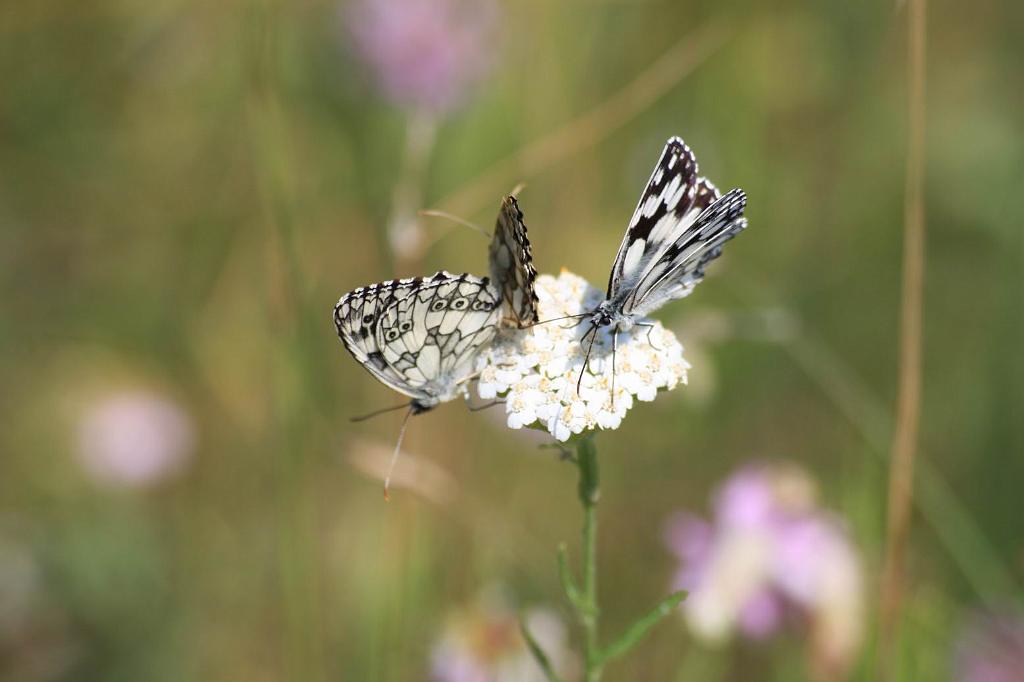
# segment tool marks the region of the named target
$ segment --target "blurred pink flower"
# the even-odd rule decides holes
[[[988,614],[975,617],[962,634],[956,647],[955,682],[1020,682],[1024,677],[1024,616],[1017,614]]]
[[[520,632],[518,614],[494,591],[486,593],[479,602],[450,616],[442,635],[433,647],[431,680],[435,682],[542,682],[546,679],[543,672],[530,653]],[[524,617],[530,632],[548,656],[553,666],[567,682],[577,678],[578,666],[569,646],[566,628],[560,618],[549,610],[537,608],[527,611]]]
[[[711,642],[726,640],[736,631],[752,639],[770,638],[788,624],[806,623],[810,632],[812,660],[816,671],[823,677],[846,671],[860,645],[863,621],[863,582],[858,555],[837,518],[817,507],[815,485],[803,471],[791,465],[756,464],[745,467],[728,479],[715,495],[713,520],[709,521],[681,511],[670,520],[666,532],[666,543],[680,561],[673,587],[691,592],[682,607],[690,627],[697,636]]]
[[[76,457],[87,474],[101,484],[119,487],[143,487],[173,476],[183,468],[192,454],[195,442],[195,433],[192,421],[180,406],[164,396],[144,390],[127,390],[113,393],[89,405],[79,417]]]
[[[489,72],[495,50],[496,4],[491,0],[355,0],[346,8],[345,17],[358,56],[365,62],[385,95],[399,105],[440,113],[450,110],[462,102],[472,86]]]

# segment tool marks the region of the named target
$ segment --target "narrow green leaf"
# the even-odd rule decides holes
[[[562,682],[561,678],[554,669],[548,657],[530,632],[524,619],[520,618],[520,630],[525,641],[532,655],[544,673],[548,682]]]
[[[649,612],[629,627],[621,637],[607,647],[603,653],[600,660],[602,665],[625,654],[631,649],[663,618],[674,611],[687,595],[687,591],[678,591],[665,598]]]
[[[574,607],[579,608],[580,604],[580,594],[572,575],[568,563],[568,552],[566,544],[564,542],[559,545],[557,554],[559,574],[563,589],[566,595]]]

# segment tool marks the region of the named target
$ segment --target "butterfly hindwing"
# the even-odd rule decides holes
[[[491,279],[500,295],[502,303],[502,323],[506,326],[522,328],[537,321],[537,298],[534,285],[537,274],[532,262],[532,254],[523,215],[514,196],[508,196],[503,200],[497,219],[489,251]]]
[[[379,320],[387,308],[396,301],[408,297],[422,281],[416,278],[404,280],[394,280],[357,288],[340,299],[334,310],[334,319],[339,336],[346,347],[356,360],[380,381],[391,388],[417,399],[430,397],[425,393],[408,384],[403,375],[386,362],[377,339]]]
[[[474,356],[495,336],[499,316],[497,299],[491,290],[487,279],[439,272],[434,277],[392,281],[358,289],[342,298],[335,310],[335,321],[342,340],[355,358],[377,378],[390,387],[428,405],[452,399],[457,393],[457,386],[471,374]]]
[[[407,374],[412,381],[444,384],[448,380],[458,381],[471,373],[472,361],[478,351],[493,339],[498,319],[498,302],[485,281],[466,274],[432,282],[433,286],[421,288],[412,296],[388,308],[381,320],[377,336],[387,362]]]

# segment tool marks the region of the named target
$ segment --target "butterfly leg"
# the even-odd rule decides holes
[[[637,323],[637,326],[646,327],[647,329],[647,334],[646,334],[649,345],[657,351],[662,351],[665,349],[657,347],[651,340],[650,335],[656,325],[653,323]]]
[[[582,381],[582,377],[585,371],[588,367],[591,353],[597,334],[598,328],[596,325],[588,329],[581,339],[581,344],[588,334],[592,336],[585,355],[583,365],[581,369],[577,384],[577,395],[579,395]]]
[[[406,402],[399,405],[376,410],[370,413],[350,418],[350,422],[361,422],[384,413],[410,407],[410,403]]]
[[[612,355],[612,371],[611,388],[610,403],[612,412],[615,412],[615,390],[616,368],[617,339],[618,335],[618,329],[617,326],[613,332]]]
[[[490,402],[483,405],[477,406],[469,406],[468,409],[471,412],[477,412],[482,411],[488,409],[497,405],[503,404],[507,401],[503,400],[495,400]]]
[[[553,420],[549,422],[549,431],[557,438],[558,428],[565,405],[565,394],[570,388],[572,382],[567,382],[560,393],[558,400],[558,409]],[[589,361],[590,350],[593,344],[591,343],[584,358],[584,362],[580,370],[580,375],[577,382],[576,390],[578,395],[581,387],[582,377],[587,365]],[[583,334],[580,340],[581,345],[584,343],[587,336],[592,333],[596,333],[596,327],[592,327]]]

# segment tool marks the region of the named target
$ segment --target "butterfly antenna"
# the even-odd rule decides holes
[[[401,447],[408,422],[414,411],[413,405],[410,405],[408,411],[403,419],[400,429],[398,439],[392,456],[390,460],[384,482],[383,494],[385,501],[390,501],[389,487],[393,471],[401,451]]]
[[[481,371],[477,371],[464,377],[461,379],[457,380],[456,385],[460,386],[469,382],[475,379],[478,379],[481,374]]]
[[[364,415],[350,418],[350,422],[359,422],[364,421],[376,416],[389,412],[408,407],[410,403],[404,403],[399,405],[380,409]]]
[[[536,322],[523,326],[522,329],[530,328],[551,322],[562,321],[568,319],[573,319],[582,318],[592,314],[588,312],[579,314],[564,316]]]
[[[469,228],[480,233],[490,240],[492,234],[475,224],[467,220],[444,211],[432,209],[424,209],[417,212],[419,215],[424,216],[444,218]]]

